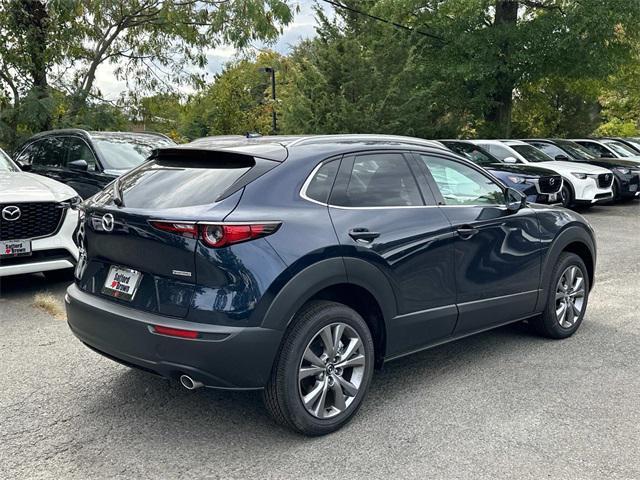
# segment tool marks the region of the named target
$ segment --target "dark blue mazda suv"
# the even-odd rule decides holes
[[[86,346],[118,362],[180,381],[185,388],[262,389],[267,408],[279,422],[309,436],[333,432],[351,419],[365,398],[375,368],[393,359],[481,331],[522,320],[547,337],[559,339],[572,335],[582,323],[594,278],[596,248],[593,230],[580,215],[560,207],[527,204],[521,194],[504,186],[482,168],[431,142],[405,137],[358,135],[341,136],[204,139],[184,146],[158,149],[150,159],[83,204],[77,235],[81,253],[74,282],[65,298],[70,329]]]

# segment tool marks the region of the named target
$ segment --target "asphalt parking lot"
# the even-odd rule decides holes
[[[559,342],[537,338],[522,323],[485,333],[390,363],[375,375],[371,391],[359,415],[346,428],[330,436],[309,440],[276,426],[265,413],[259,394],[200,390],[191,393],[164,380],[120,366],[89,351],[74,338],[63,321],[32,305],[36,293],[49,290],[61,305],[66,283],[49,283],[40,274],[2,279],[0,302],[0,479],[45,478],[391,478],[467,478],[640,479],[640,201],[626,204],[595,207],[584,213],[596,230],[599,249],[597,276],[585,322],[573,338]]]

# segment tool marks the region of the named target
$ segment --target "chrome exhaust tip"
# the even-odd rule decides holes
[[[182,374],[179,379],[181,384],[185,389],[190,390],[194,390],[203,387],[203,383],[195,380],[190,377],[191,376],[186,375]]]

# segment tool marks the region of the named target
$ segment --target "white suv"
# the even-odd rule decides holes
[[[53,277],[62,270],[72,268],[78,258],[78,250],[73,240],[73,233],[77,226],[78,212],[76,207],[82,201],[73,189],[52,179],[21,171],[17,165],[0,149],[0,277],[18,274],[42,272]]]
[[[564,180],[560,196],[563,206],[567,207],[580,204],[588,205],[613,199],[612,185],[614,178],[613,174],[610,170],[589,164],[566,161],[556,161],[540,150],[525,142],[516,140],[474,140],[473,143],[482,146],[502,161],[506,163],[532,163],[554,171],[562,176]]]

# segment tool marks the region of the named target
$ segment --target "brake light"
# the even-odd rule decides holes
[[[198,227],[195,223],[183,222],[157,221],[150,221],[150,223],[153,227],[158,229],[164,231],[191,238],[197,238],[198,234]]]
[[[266,236],[275,232],[280,226],[280,222],[273,222],[269,223],[245,224],[224,224],[200,225],[201,229],[201,239],[205,245],[215,248],[226,246],[246,241]]]
[[[199,337],[199,332],[195,331],[179,329],[155,325],[152,327],[154,332],[163,335],[182,338],[194,339]]]

